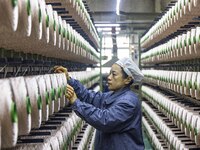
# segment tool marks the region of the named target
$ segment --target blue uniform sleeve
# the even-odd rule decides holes
[[[103,132],[123,132],[125,128],[126,128],[132,123],[135,109],[135,104],[126,103],[128,102],[125,100],[107,109],[100,109],[93,106],[89,104],[82,102],[81,102],[78,98],[72,106],[72,108],[76,113],[76,114],[87,122],[94,127],[99,130]]]
[[[73,87],[78,98],[82,101],[93,105],[97,107],[100,107],[102,103],[102,101],[104,98],[106,94],[104,94],[101,92],[96,92],[89,90],[80,83],[79,81],[72,78],[68,81],[68,84],[72,86]]]

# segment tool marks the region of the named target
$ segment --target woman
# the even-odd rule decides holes
[[[95,150],[144,150],[144,145],[142,136],[141,121],[141,102],[137,97],[130,89],[130,85],[135,82],[140,82],[143,77],[142,73],[132,60],[128,58],[123,58],[112,65],[110,73],[108,77],[108,87],[111,92],[104,93],[91,91],[87,90],[80,82],[74,79],[70,78],[66,69],[62,67],[58,67],[55,72],[65,72],[68,79],[68,83],[66,96],[71,104],[72,104],[72,108],[76,113],[79,116],[95,128],[97,129],[95,140]]]

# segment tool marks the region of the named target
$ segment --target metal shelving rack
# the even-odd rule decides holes
[[[67,149],[69,150],[83,146],[82,148],[93,147],[91,141],[94,130],[93,128],[75,115],[64,97],[64,89],[67,83],[64,74],[55,74],[53,68],[55,66],[61,65],[67,68],[70,73],[76,72],[84,74],[87,67],[95,68],[97,63],[99,63],[99,37],[93,24],[91,16],[87,11],[89,11],[86,2],[81,0],[31,0],[9,1],[3,0],[0,4],[0,9],[5,13],[0,18],[0,79],[1,83],[0,88],[6,89],[13,88],[10,84],[11,80],[20,79],[24,82],[29,77],[35,85],[37,80],[37,90],[38,98],[34,99],[37,104],[36,108],[30,99],[31,95],[27,88],[28,82],[21,90],[26,93],[26,98],[21,97],[21,102],[26,104],[24,108],[19,107],[16,100],[16,96],[11,89],[11,97],[7,102],[4,97],[0,98],[0,149],[38,149]],[[18,134],[19,125],[23,127],[23,122],[21,122],[21,115],[19,118],[19,111],[23,111],[31,113],[37,109],[43,111],[45,105],[46,112],[51,109],[54,110],[54,104],[59,106],[59,110],[55,110],[51,115],[49,111],[48,120],[40,120],[40,126],[36,128],[32,128],[28,133],[24,135]],[[93,75],[81,81],[87,88],[94,89],[97,85],[99,78],[98,74]],[[6,125],[6,130],[3,122],[7,119],[2,117],[7,110],[6,117],[11,117],[13,128],[8,130],[10,124]],[[42,84],[45,95],[40,90]],[[87,141],[82,140],[83,136],[87,138]],[[38,82],[42,78],[44,82]],[[83,79],[87,76],[83,74]],[[13,131],[13,136],[9,134]],[[30,117],[27,121],[31,122]],[[46,76],[49,80],[44,79]],[[60,81],[63,77],[62,83]],[[86,129],[88,133],[85,133]],[[6,85],[6,87],[1,86]],[[8,133],[3,132],[8,131]]]
[[[191,29],[194,30],[194,28],[197,35],[197,29],[200,25],[199,13],[194,10],[198,10],[200,6],[197,1],[185,1],[183,4],[181,0],[176,1],[172,1],[165,11],[161,15],[157,17],[152,25],[143,35],[140,41],[141,45],[141,63],[141,67],[145,73],[145,79],[143,83],[142,88],[144,118],[145,121],[143,123],[149,122],[149,126],[156,129],[158,133],[164,136],[165,141],[163,145],[155,144],[153,140],[151,135],[149,136],[155,148],[160,149],[177,149],[181,147],[177,146],[179,145],[183,146],[181,148],[194,149],[199,149],[200,143],[199,138],[196,142],[193,137],[188,135],[183,131],[180,128],[174,121],[175,120],[181,119],[176,116],[175,111],[179,112],[178,108],[174,108],[174,112],[167,114],[170,110],[168,110],[159,103],[157,103],[157,100],[164,103],[163,101],[154,95],[155,97],[143,89],[147,87],[154,91],[157,95],[161,94],[166,97],[172,102],[178,105],[188,109],[192,113],[191,122],[193,119],[193,115],[196,115],[200,117],[199,109],[200,107],[200,100],[188,94],[178,93],[178,88],[187,84],[186,82],[179,86],[179,79],[171,76],[169,79],[167,75],[163,76],[155,73],[163,71],[168,72],[186,72],[199,72],[200,70],[199,55],[194,56],[189,53],[187,54],[192,56],[190,56],[183,58],[177,55],[180,51],[180,47],[177,42],[174,47],[169,50],[163,48],[170,40],[174,40],[184,34],[188,34],[190,31],[191,38],[192,36]],[[164,116],[164,121],[159,125],[159,120],[155,122],[152,117],[153,114],[149,114],[148,109],[152,109],[156,116],[162,120]],[[166,136],[164,128],[161,124],[163,123],[170,128],[173,135]],[[197,77],[193,85],[197,91],[196,83],[197,84]],[[169,25],[162,28],[167,21],[169,21]],[[159,140],[160,139],[160,135],[155,134]],[[169,122],[171,122],[171,127],[168,126]],[[192,133],[192,128],[184,130],[190,130]],[[182,16],[177,17],[181,12]],[[166,55],[168,59],[163,59]],[[192,90],[193,86],[189,83]],[[161,125],[164,129],[160,130]],[[191,45],[190,41],[187,42]],[[165,18],[165,21],[161,21]],[[198,44],[197,40],[195,44]],[[172,86],[177,88],[171,88]],[[146,121],[147,119],[152,121]],[[169,14],[167,18],[167,14]],[[182,45],[186,47],[186,45]],[[172,127],[173,125],[174,129]]]

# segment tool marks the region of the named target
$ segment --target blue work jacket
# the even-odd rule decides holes
[[[141,125],[141,103],[138,99],[136,95],[131,91],[129,87],[126,87],[115,92],[110,92],[104,93],[91,91],[84,87],[80,82],[76,80],[71,78],[68,82],[74,89],[76,93],[78,98],[71,107],[76,113],[79,116],[87,122],[92,126],[97,129],[95,140],[95,150],[143,150],[144,148]]]

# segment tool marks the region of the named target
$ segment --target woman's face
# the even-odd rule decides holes
[[[122,69],[119,65],[115,64],[113,64],[111,69],[110,72],[110,73],[107,79],[108,79],[108,86],[109,90],[114,91],[116,91],[126,86],[127,84],[127,80],[123,78]]]

